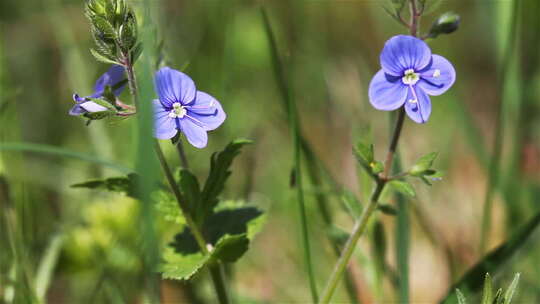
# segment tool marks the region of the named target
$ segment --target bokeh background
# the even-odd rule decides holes
[[[199,177],[207,176],[210,155],[238,136],[253,139],[256,143],[245,150],[235,163],[224,197],[256,204],[268,212],[267,223],[245,257],[227,271],[237,303],[296,303],[311,301],[301,249],[299,218],[295,192],[290,186],[293,147],[287,119],[277,82],[261,11],[265,7],[274,32],[292,97],[298,105],[302,131],[324,169],[322,185],[305,184],[307,210],[318,286],[322,288],[336,258],[326,237],[330,233],[317,208],[316,194],[324,193],[336,227],[350,232],[353,221],[342,205],[344,192],[365,203],[370,194],[370,181],[358,166],[351,151],[358,139],[374,141],[378,158],[384,158],[390,126],[390,114],[374,110],[367,99],[368,82],[379,68],[378,55],[388,37],[407,31],[384,12],[382,0],[284,0],[262,1],[238,0],[151,0],[155,12],[156,36],[167,64],[191,75],[199,89],[218,97],[229,117],[223,126],[209,134],[209,146],[201,151],[185,145],[191,165]],[[93,45],[82,1],[52,0],[0,1],[0,281],[0,302],[29,303],[41,295],[51,303],[143,303],[145,280],[138,202],[117,194],[70,188],[76,182],[123,174],[115,169],[68,156],[69,152],[82,153],[128,168],[134,168],[137,156],[136,119],[97,121],[86,127],[84,120],[67,115],[73,93],[90,94],[95,79],[108,68],[94,60],[89,51]],[[395,264],[404,248],[396,248],[396,235],[408,236],[408,277],[411,303],[433,303],[440,299],[452,283],[483,256],[480,247],[486,195],[493,205],[486,249],[494,249],[540,210],[540,73],[540,3],[536,0],[440,0],[438,5],[421,19],[424,33],[438,15],[451,10],[462,16],[458,32],[429,41],[434,53],[448,58],[457,70],[457,81],[449,92],[433,99],[433,115],[425,126],[406,120],[399,148],[404,168],[425,153],[439,151],[435,167],[445,172],[445,177],[431,187],[415,182],[417,197],[407,201],[405,229],[396,227],[396,217],[378,213],[377,221],[383,224],[386,238],[386,274],[381,275],[373,254],[372,232],[362,239],[350,266],[363,303],[398,302],[398,294],[391,278],[405,269]],[[536,244],[540,237],[534,234],[511,260],[497,266],[496,285],[506,286],[516,272],[522,273],[517,302],[540,302],[540,249]],[[163,280],[160,287],[164,303],[214,301],[207,274],[202,272],[189,284]],[[156,212],[159,244],[166,244],[178,229]],[[39,151],[29,152],[13,148],[16,142],[46,145],[67,151],[64,156]],[[172,164],[179,165],[174,148],[162,144]],[[340,289],[333,300],[348,301],[345,291]],[[140,1],[132,1],[138,11],[146,9]],[[386,203],[396,204],[392,195],[385,195]],[[120,98],[130,101],[127,90]]]

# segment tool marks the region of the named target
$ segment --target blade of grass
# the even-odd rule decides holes
[[[36,296],[40,302],[45,303],[45,298],[47,290],[50,284],[53,277],[54,271],[59,258],[62,247],[64,236],[61,234],[56,234],[51,240],[39,265],[35,280]]]
[[[282,94],[282,98],[287,107],[288,120],[293,139],[294,152],[293,156],[294,162],[294,172],[296,180],[296,192],[299,210],[302,235],[304,258],[307,270],[312,298],[313,302],[317,302],[318,298],[317,287],[312,262],[308,226],[304,199],[302,173],[301,170],[301,142],[297,109],[294,99],[291,95],[280,58],[278,54],[275,38],[272,30],[268,16],[264,7],[260,7],[271,50],[273,64],[279,87]]]
[[[398,298],[400,303],[409,303],[409,251],[410,235],[409,212],[409,205],[403,194],[396,193],[396,198],[398,214],[397,213],[395,230],[396,238],[396,244],[395,248],[396,252],[396,259],[397,271],[399,278]],[[398,153],[395,158],[395,172],[401,172],[401,161]]]
[[[22,142],[8,142],[6,143],[0,143],[0,151],[11,151],[32,152],[42,154],[48,154],[65,158],[70,158],[84,161],[107,167],[115,170],[122,173],[129,173],[134,171],[126,167],[120,165],[111,161],[101,159],[91,155],[66,149],[53,146],[49,145],[30,143]]]
[[[501,269],[501,266],[511,258],[517,250],[523,246],[531,235],[540,224],[540,211],[520,229],[501,245],[490,252],[475,265],[468,270],[462,277],[462,278],[448,289],[447,293],[440,303],[455,303],[455,289],[458,288],[465,291],[474,292],[478,291],[482,286],[483,279],[486,273],[494,274]]]
[[[505,84],[511,61],[514,55],[517,25],[517,12],[520,1],[513,1],[513,5],[511,15],[511,23],[508,32],[507,45],[503,55],[501,67],[499,71],[497,88],[499,89],[498,95],[499,99],[496,110],[495,135],[494,133],[493,154],[489,164],[488,175],[488,182],[485,196],[481,230],[480,245],[479,249],[481,254],[485,252],[488,241],[488,234],[491,228],[491,217],[493,205],[493,197],[495,189],[498,187],[499,181],[500,162],[502,150],[504,130],[504,113],[503,109],[504,103]]]

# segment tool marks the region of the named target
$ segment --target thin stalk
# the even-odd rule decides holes
[[[272,57],[274,61],[273,64],[282,96],[284,102],[287,110],[288,118],[293,140],[294,152],[293,156],[294,166],[294,173],[296,180],[296,192],[299,210],[304,259],[306,264],[311,294],[313,302],[318,302],[318,296],[316,282],[312,262],[309,235],[303,189],[303,182],[301,168],[301,151],[302,143],[296,106],[294,100],[290,95],[289,90],[278,54],[274,36],[270,26],[268,17],[264,8],[260,8],[266,28],[271,48]]]
[[[171,189],[176,199],[188,226],[201,250],[205,255],[209,253],[204,237],[191,215],[188,208],[187,202],[180,191],[165,157],[158,142],[155,140],[154,148],[159,161]],[[229,302],[222,273],[218,264],[210,267],[211,275],[218,299],[220,304],[228,304]],[[139,103],[137,84],[134,71],[133,66],[128,57],[125,57],[126,71],[129,87],[136,107]]]
[[[353,230],[335,266],[323,292],[319,303],[329,303],[340,279],[344,272],[353,253],[358,241],[364,232],[370,219],[377,207],[380,196],[386,184],[389,170],[388,168],[392,166],[395,153],[399,140],[404,121],[405,110],[402,107],[399,111],[397,120],[387,154],[385,165],[385,169],[382,176],[377,178],[375,189],[371,197],[369,204],[360,217],[355,223]]]
[[[495,130],[493,146],[493,154],[489,165],[488,180],[485,197],[482,219],[482,224],[479,250],[481,254],[485,253],[489,237],[488,234],[491,228],[491,216],[493,204],[493,199],[494,191],[498,183],[504,131],[504,121],[503,100],[504,96],[506,79],[512,58],[515,44],[518,16],[517,12],[520,1],[515,0],[513,4],[511,19],[511,24],[508,33],[507,41],[508,45],[503,56],[501,69],[498,77],[499,99],[498,107],[496,109],[496,115]]]
[[[164,172],[165,176],[174,195],[176,199],[188,226],[190,229],[201,250],[205,254],[209,253],[203,235],[195,223],[194,219],[191,216],[187,202],[181,193],[177,184],[174,178],[174,176],[157,141],[155,143],[155,150],[162,168]]]
[[[176,145],[177,150],[182,164],[182,167],[186,169],[189,169],[189,165],[185,152],[183,145],[183,142],[179,139]]]
[[[385,185],[385,181],[381,181],[377,182],[376,187],[373,193],[369,204],[355,224],[351,234],[334,268],[326,286],[321,295],[321,299],[319,303],[329,303],[340,279],[344,272],[353,253],[359,239],[365,231],[368,222],[374,212],[377,208],[379,198]]]

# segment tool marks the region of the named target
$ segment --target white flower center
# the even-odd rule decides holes
[[[410,69],[406,70],[403,77],[402,78],[402,82],[406,85],[415,85],[420,79],[420,75],[417,73],[415,73],[414,69]]]
[[[184,106],[177,102],[176,102],[174,103],[173,104],[173,108],[169,113],[169,117],[172,118],[182,118],[186,115],[187,111]]]

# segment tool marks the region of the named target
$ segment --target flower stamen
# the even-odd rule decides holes
[[[441,73],[442,72],[438,69],[436,69],[433,74],[433,77],[436,78],[440,77]]]
[[[402,82],[406,85],[415,85],[420,79],[420,75],[413,70],[415,69],[409,69],[404,72],[404,76],[402,78]]]
[[[172,110],[169,113],[169,117],[172,118],[183,118],[187,113],[187,109],[178,102],[174,102],[172,106]]]

